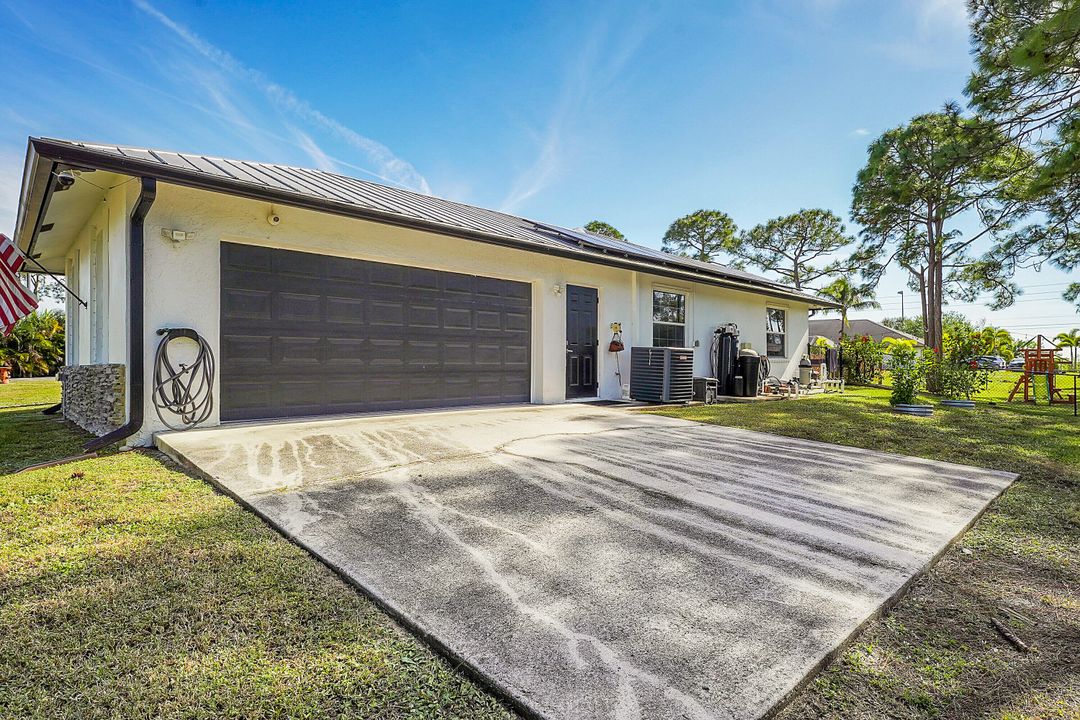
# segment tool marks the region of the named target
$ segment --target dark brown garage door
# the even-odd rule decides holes
[[[526,283],[230,243],[221,244],[221,419],[230,420],[526,401],[530,398],[530,286]]]

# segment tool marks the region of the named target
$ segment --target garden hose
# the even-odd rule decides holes
[[[154,366],[152,400],[158,417],[164,425],[173,430],[189,429],[208,419],[213,411],[213,391],[215,372],[215,361],[211,347],[197,332],[189,328],[158,329],[158,334],[163,336],[156,351]],[[172,341],[183,338],[192,340],[199,346],[194,360],[190,363],[173,363],[169,355],[169,346]],[[165,418],[162,411],[167,411],[181,420],[178,425]]]

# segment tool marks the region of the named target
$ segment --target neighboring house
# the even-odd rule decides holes
[[[848,337],[855,337],[868,336],[879,343],[885,338],[892,338],[913,341],[920,346],[924,344],[921,339],[871,320],[865,319],[850,319],[845,332]],[[834,342],[839,338],[841,331],[841,319],[837,318],[809,319],[809,331],[812,339],[822,337]]]
[[[765,354],[767,318],[773,375],[787,378],[795,371],[808,341],[808,312],[832,303],[740,270],[669,255],[656,250],[318,170],[123,147],[30,138],[15,240],[51,271],[62,275],[89,307],[68,301],[70,383],[65,380],[65,412],[86,426],[88,414],[117,416],[117,408],[98,408],[115,393],[126,424],[108,437],[141,445],[163,427],[153,412],[150,389],[159,328],[191,327],[206,339],[216,358],[215,408],[206,424],[230,421],[512,402],[555,403],[572,398],[618,399],[629,381],[630,357],[607,352],[611,323],[621,322],[625,346],[662,344],[695,347],[695,373],[709,374],[712,331],[723,323],[738,323],[742,340]]]

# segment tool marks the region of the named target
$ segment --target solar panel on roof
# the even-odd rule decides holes
[[[571,230],[552,225],[536,223],[537,227],[572,238],[586,245],[638,258],[644,258],[670,265],[702,270],[710,274],[732,276],[787,291],[785,287],[766,278],[734,268],[716,263],[709,263],[668,253],[649,247],[577,230]]]

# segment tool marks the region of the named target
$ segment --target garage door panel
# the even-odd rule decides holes
[[[320,367],[323,356],[323,348],[318,338],[304,337],[279,337],[274,339],[274,350],[271,362],[282,370],[301,371],[308,372]]]
[[[379,263],[369,263],[369,284],[376,286],[386,286],[404,288],[406,283],[406,272],[408,268],[398,265],[394,265]]]
[[[369,382],[362,379],[345,378],[333,381],[333,391],[331,395],[331,406],[343,412],[358,411],[353,408],[361,408],[368,399],[368,390]]]
[[[308,323],[318,323],[322,321],[323,317],[322,307],[323,299],[321,295],[305,293],[287,292],[279,292],[274,294],[273,311],[273,319],[284,321],[298,321]]]
[[[330,284],[338,283],[348,286],[354,286],[358,283],[362,285],[370,284],[370,269],[367,263],[353,262],[333,262],[334,258],[329,258],[330,262],[324,263],[325,281]]]
[[[438,292],[441,288],[440,276],[443,274],[433,270],[417,268],[409,268],[407,272],[407,282],[410,289],[416,291],[423,291]]]
[[[352,373],[358,372],[369,364],[370,356],[368,341],[361,338],[333,337],[327,339],[325,364],[330,374]]]
[[[387,409],[396,407],[404,396],[406,384],[399,376],[386,378],[381,382],[368,382],[368,402],[373,405],[378,405],[377,409]]]
[[[416,375],[406,386],[406,398],[408,401],[434,404],[440,397],[441,384],[438,379],[427,375]]]
[[[222,243],[222,418],[243,419],[485,403],[528,401],[530,390],[530,286],[524,283],[327,256]]]
[[[503,326],[503,314],[496,310],[487,310],[481,309],[474,312],[475,322],[475,328],[480,331],[487,330],[502,330]]]
[[[281,278],[301,278],[318,280],[324,278],[323,265],[326,256],[304,253],[288,253],[281,251],[272,251],[272,273]]]
[[[503,282],[497,279],[476,277],[476,294],[480,296],[496,297],[500,298],[506,296],[506,290]]]
[[[435,340],[410,340],[405,343],[405,354],[406,362],[413,370],[434,369],[441,364],[441,343]]]
[[[331,323],[364,324],[366,320],[366,301],[361,298],[326,296],[326,320]]]
[[[475,280],[474,276],[465,275],[454,273],[445,273],[443,276],[443,292],[452,296],[470,296],[475,294]]]
[[[515,346],[508,345],[504,347],[504,367],[509,370],[515,370],[520,371],[528,368],[530,361],[530,356],[529,347],[525,345]]]
[[[405,341],[401,339],[369,339],[367,343],[370,361],[373,368],[384,367],[398,367],[404,365],[404,357]]]
[[[251,271],[260,271],[269,272],[271,268],[272,256],[273,251],[269,248],[258,246],[231,244],[230,252],[222,254],[222,270],[229,270],[246,272]]]
[[[477,366],[487,366],[490,368],[500,368],[503,361],[503,347],[498,344],[490,344],[476,343],[474,351],[474,364]]]
[[[230,408],[230,419],[248,419],[256,417],[266,417],[264,409],[273,404],[273,393],[272,382],[250,382],[240,381],[225,383],[223,378],[221,393],[223,408]]]
[[[431,329],[439,328],[441,325],[439,307],[435,305],[427,304],[410,304],[408,308],[408,324],[410,328]]]
[[[265,335],[230,335],[222,338],[222,351],[223,355],[233,358],[235,363],[257,363],[261,362],[269,365],[271,361],[272,345],[272,338]]]
[[[473,356],[473,343],[467,342],[444,342],[442,348],[444,365],[451,367],[458,371],[467,370],[472,367],[474,363]]]
[[[453,376],[446,378],[443,386],[445,399],[448,404],[460,404],[467,403],[477,396],[477,385],[475,377],[468,375],[462,376]]]
[[[246,289],[229,289],[222,292],[222,313],[224,318],[232,319],[236,318],[259,319],[268,321],[272,319],[273,295],[270,291]]]
[[[473,326],[472,315],[472,309],[458,306],[444,306],[443,319],[443,327],[448,329],[471,330]]]
[[[528,333],[530,326],[530,318],[529,314],[522,312],[516,312],[506,311],[504,314],[506,325],[506,330],[513,332],[524,333]]]
[[[369,315],[370,319],[368,324],[388,326],[399,328],[404,325],[406,313],[406,307],[404,302],[398,301],[394,302],[386,301],[372,301],[369,306],[370,310]]]

